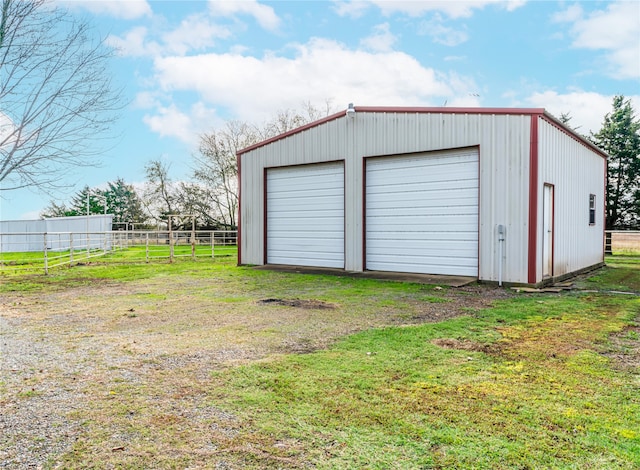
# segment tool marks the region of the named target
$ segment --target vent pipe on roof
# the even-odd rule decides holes
[[[355,117],[355,108],[353,103],[349,103],[348,108],[346,111],[346,116],[353,118]]]

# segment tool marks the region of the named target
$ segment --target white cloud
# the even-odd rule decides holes
[[[525,0],[446,0],[420,1],[412,0],[398,0],[394,1],[386,0],[372,0],[364,1],[358,0],[356,1],[339,1],[335,2],[335,11],[342,16],[360,17],[369,6],[374,6],[378,8],[386,15],[397,13],[418,17],[431,12],[440,12],[451,18],[471,17],[474,10],[482,9],[488,5],[497,5],[502,7],[509,11],[513,11],[526,3]]]
[[[144,116],[143,121],[151,130],[164,137],[174,137],[190,145],[195,145],[200,134],[221,123],[221,120],[217,117],[214,109],[208,108],[205,104],[198,102],[192,106],[188,113],[180,110],[174,103],[167,106],[158,106],[155,114],[148,114]]]
[[[209,0],[209,5],[211,13],[215,15],[226,16],[233,16],[237,14],[244,14],[252,16],[265,30],[276,31],[279,27],[281,22],[279,17],[275,13],[272,7],[258,3],[256,0],[243,0],[239,1],[219,0]]]
[[[584,13],[582,8],[580,4],[575,4],[570,6],[563,11],[557,12],[551,17],[552,21],[557,22],[573,22],[578,20],[582,17]]]
[[[439,75],[432,69],[424,67],[414,58],[402,52],[371,52],[349,49],[337,42],[324,39],[313,39],[306,44],[295,46],[296,54],[291,58],[271,54],[261,58],[232,54],[209,54],[196,56],[158,58],[155,62],[158,83],[164,91],[196,91],[204,102],[227,108],[233,117],[251,122],[259,122],[269,118],[277,109],[296,108],[302,101],[320,105],[329,99],[336,103],[354,103],[362,105],[439,105],[446,99],[451,103],[457,99],[470,101],[470,95],[476,88],[470,80],[448,75]]]
[[[228,38],[231,34],[228,28],[214,24],[207,18],[202,15],[191,15],[182,21],[179,27],[174,30],[167,33],[163,36],[163,41],[165,45],[165,49],[168,53],[177,54],[185,54],[191,50],[200,50],[214,45],[214,40],[218,38]]]
[[[70,8],[82,8],[98,15],[106,15],[121,19],[129,20],[152,15],[152,10],[147,0],[69,0],[57,2]]]
[[[132,108],[137,109],[149,109],[160,105],[160,101],[157,93],[150,91],[144,91],[136,94],[135,98],[132,104]]]
[[[605,51],[605,59],[608,63],[608,74],[614,78],[623,79],[635,79],[640,78],[640,3],[635,1],[618,1],[607,5],[606,10],[596,10],[586,15],[581,7],[577,5],[571,6],[564,11],[558,13],[551,18],[557,22],[573,23],[570,33],[573,38],[572,47],[584,49]]]
[[[148,32],[147,28],[143,26],[140,26],[130,29],[122,38],[111,34],[107,39],[107,44],[117,50],[118,54],[124,56],[137,57],[154,56],[160,53],[162,49],[160,45],[156,41],[147,41]]]
[[[193,50],[200,50],[214,45],[215,39],[228,37],[232,34],[226,27],[214,24],[205,15],[191,15],[182,21],[177,28],[163,34],[159,40],[150,39],[151,33],[145,26],[135,27],[125,33],[123,37],[112,35],[107,38],[107,43],[116,49],[120,55],[134,57],[155,57],[161,55],[183,55]]]
[[[419,33],[428,35],[437,43],[452,47],[463,43],[468,40],[468,35],[465,30],[451,28],[443,24],[443,19],[440,14],[435,14],[432,20],[424,22],[419,29]]]
[[[384,23],[375,26],[373,34],[361,40],[360,44],[365,48],[372,51],[385,52],[392,50],[393,46],[397,41],[397,37],[390,32],[390,28],[388,23]]]
[[[155,115],[145,115],[143,120],[149,127],[153,131],[164,137],[169,136],[176,137],[181,140],[189,142],[192,138],[192,134],[190,128],[191,120],[189,116],[181,111],[174,105],[166,107],[160,107]]]
[[[361,17],[364,13],[371,5],[368,1],[360,0],[353,0],[347,1],[337,0],[333,0],[334,10],[339,16],[347,16],[353,18],[357,18]]]
[[[579,90],[573,90],[563,94],[551,90],[534,93],[525,100],[527,104],[534,107],[542,107],[557,117],[564,113],[569,113],[572,118],[569,124],[574,128],[579,126],[578,131],[583,134],[589,134],[590,131],[596,132],[601,128],[604,116],[612,110],[613,96]],[[632,105],[635,110],[640,110],[640,95],[625,97],[631,100]]]

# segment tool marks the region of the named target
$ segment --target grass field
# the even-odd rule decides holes
[[[51,251],[47,253],[47,264],[49,269],[65,268],[70,265],[92,263],[97,264],[112,263],[162,262],[170,261],[170,247],[166,245],[150,245],[147,249],[146,245],[134,245],[125,248],[106,252],[100,249],[84,250],[75,250],[72,254],[69,250],[63,251]],[[0,275],[22,274],[26,271],[38,273],[44,273],[45,260],[43,252],[18,252],[16,253],[0,253]],[[235,256],[237,249],[234,245],[216,245],[213,251],[210,245],[196,245],[193,253],[190,245],[175,245],[173,255],[176,259],[197,257],[198,258],[211,258],[217,256]]]
[[[15,329],[3,331],[0,340],[12,345],[24,337],[50,352],[54,357],[39,357],[0,380],[0,408],[28,412],[35,404],[51,402],[50,415],[74,428],[50,444],[43,468],[366,468],[377,469],[452,468],[507,469],[515,468],[628,469],[640,467],[640,324],[640,258],[626,255],[607,258],[608,266],[576,282],[583,289],[557,294],[521,294],[486,286],[454,289],[407,283],[270,272],[235,266],[235,257],[164,264],[90,265],[56,271],[55,276],[5,276],[0,287],[1,316]],[[0,447],[10,448],[0,463],[15,462],[12,448],[35,449],[49,438],[24,430],[0,436]],[[56,412],[53,404],[62,392],[73,395],[75,405]]]

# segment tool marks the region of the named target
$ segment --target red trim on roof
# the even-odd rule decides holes
[[[583,137],[563,124],[550,114],[546,112],[544,108],[484,108],[480,107],[476,108],[436,107],[378,107],[358,106],[354,108],[356,112],[377,113],[387,113],[454,114],[521,115],[541,116],[548,122],[574,138],[597,153],[605,158],[609,157],[605,153]],[[277,141],[342,117],[346,116],[346,109],[321,119],[258,143],[241,150],[236,154],[240,155]]]
[[[542,114],[531,116],[530,143],[529,178],[529,203],[528,226],[528,284],[536,284],[537,264],[537,236],[538,226],[537,222],[538,208],[538,119]]]
[[[374,107],[360,106],[355,108],[356,112],[396,113],[432,113],[455,114],[499,114],[522,115],[539,114],[544,113],[544,108],[493,108],[471,107],[467,108],[457,107]],[[341,114],[345,115],[346,110]]]
[[[301,132],[310,128],[312,128],[339,118],[345,115],[346,111],[342,111],[313,122],[268,139],[240,150],[237,152],[237,156],[243,154],[255,149],[269,144],[276,141]]]
[[[609,155],[587,139],[573,130],[569,128],[561,122],[554,116],[545,111],[540,117],[550,124],[571,137],[586,147],[595,152],[606,160],[609,158]]]

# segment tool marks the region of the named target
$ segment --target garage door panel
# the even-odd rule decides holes
[[[371,203],[373,208],[384,207],[397,207],[399,203],[412,202],[418,206],[425,207],[443,205],[475,205],[477,202],[477,186],[466,188],[459,188],[449,191],[436,190],[431,192],[426,199],[422,193],[420,198],[413,192],[406,191],[390,192],[395,197],[391,198],[385,193],[372,194],[370,198],[367,198],[367,203]],[[450,197],[450,193],[455,194],[455,198]]]
[[[449,231],[437,232],[421,233],[420,240],[427,242],[431,241],[435,242],[442,241],[468,241],[475,238],[475,234],[472,232],[465,232],[459,231],[455,232]],[[371,235],[367,240],[368,244],[374,243],[378,240],[380,240],[387,244],[391,241],[403,242],[416,240],[415,232],[404,231],[406,232],[388,231],[390,232],[379,232],[374,235]]]
[[[469,224],[478,219],[474,214],[470,215],[458,216],[454,215],[424,218],[425,217],[416,217],[412,218],[408,217],[403,218],[399,217],[380,217],[375,221],[370,221],[367,225],[367,232],[399,232],[403,231],[408,233],[441,232],[463,231],[471,233],[476,233],[469,229]],[[375,238],[375,233],[370,234]]]
[[[449,257],[445,259],[441,256],[433,255],[415,256],[415,254],[399,255],[395,253],[392,255],[381,256],[377,263],[396,263],[400,262],[404,264],[417,266],[420,265],[437,265],[444,264],[452,266],[470,267],[474,266],[475,257]]]
[[[399,239],[399,246],[395,247],[393,251],[400,255],[406,255],[421,256],[427,254],[441,254],[442,250],[446,249],[455,248],[457,256],[472,257],[477,252],[472,248],[468,244],[469,239],[449,240],[443,238],[438,240],[422,240],[410,246],[403,245]],[[392,239],[375,239],[371,241],[371,248],[386,249]]]
[[[313,256],[310,254],[314,253],[318,254],[321,253],[330,253],[326,256],[332,259],[340,259],[340,253],[335,253],[332,249],[335,239],[316,239],[311,250],[308,243],[301,243],[299,239],[286,239],[279,243],[274,243],[270,250],[273,254],[296,253],[308,252],[312,258]]]
[[[267,169],[267,263],[340,268],[344,268],[344,168],[342,162],[294,167]]]
[[[341,209],[333,208],[342,204],[342,198],[330,196],[304,197],[296,197],[292,194],[289,199],[284,198],[276,199],[270,199],[270,203],[269,207],[271,210],[293,212],[307,212],[309,207],[316,205],[319,197],[324,199],[323,203],[326,208],[321,210],[324,212],[328,212],[332,211],[337,214],[342,214]]]
[[[300,195],[298,191],[304,190],[304,198],[325,197],[332,197],[336,194],[336,190],[342,189],[342,184],[328,184],[321,188],[310,186],[312,183],[305,183],[303,184],[292,184],[285,189],[280,190],[276,193],[272,194],[275,200],[280,199],[286,199],[296,194]],[[285,180],[280,180],[277,182],[272,182],[272,184],[287,184]]]
[[[439,207],[419,208],[419,214],[413,216],[407,215],[398,215],[396,210],[392,208],[386,209],[372,210],[369,215],[377,218],[379,223],[390,224],[404,224],[409,222],[413,225],[429,225],[445,223],[472,223],[474,218],[477,218],[477,212],[476,208],[467,206],[449,206],[445,207]],[[463,218],[469,218],[469,220],[463,220]]]
[[[472,180],[474,177],[474,170],[469,168],[468,168],[457,171],[451,169],[447,172],[443,171],[438,171],[436,172],[428,171],[433,180],[430,184],[434,184],[437,182],[455,182]],[[425,180],[422,180],[419,174],[409,174],[403,175],[402,173],[395,171],[387,171],[379,173],[384,176],[387,181],[392,181],[396,179],[401,179],[408,185],[417,185],[426,184]],[[383,181],[379,186],[387,186]]]
[[[467,149],[434,154],[429,152],[421,155],[386,157],[367,160],[366,168],[366,268],[372,270],[442,274],[452,274],[476,276],[478,268],[478,157],[476,149]]]
[[[451,264],[445,261],[441,264],[433,263],[429,264],[430,268],[433,272],[425,272],[424,269],[425,264],[419,263],[410,263],[406,262],[402,264],[406,267],[403,271],[398,271],[397,268],[398,263],[394,260],[387,263],[378,263],[374,266],[368,267],[368,269],[378,271],[401,272],[414,273],[433,274],[446,275],[469,276],[473,277],[477,276],[477,266],[469,267],[459,266]]]
[[[440,191],[448,191],[460,189],[478,188],[476,182],[468,179],[450,179],[452,180],[411,182],[402,180],[402,187],[398,187],[399,180],[393,184],[391,180],[386,184],[379,184],[375,186],[371,185],[370,188],[376,188],[376,194],[383,194],[410,193],[421,193],[427,191],[439,192]],[[371,178],[369,175],[367,184],[369,187],[369,181]],[[381,173],[380,178],[385,177]]]
[[[307,250],[303,250],[296,252],[287,250],[282,252],[276,252],[272,255],[280,261],[276,264],[300,266],[299,262],[301,258],[309,261],[303,266],[334,268],[337,264],[341,262],[342,258],[338,256],[330,259],[325,252],[311,252]]]
[[[470,150],[450,151],[439,155],[433,152],[429,155],[429,161],[424,160],[425,154],[417,154],[413,156],[402,155],[398,157],[403,158],[402,167],[391,167],[390,169],[388,164],[381,159],[376,161],[370,160],[368,167],[371,171],[384,171],[402,173],[404,169],[410,170],[427,168],[430,171],[437,171],[438,168],[443,168],[445,172],[454,169],[458,166],[463,166],[467,163],[477,162],[477,158],[474,154],[475,150],[469,149]],[[451,157],[454,153],[456,156],[456,160],[452,162]]]

